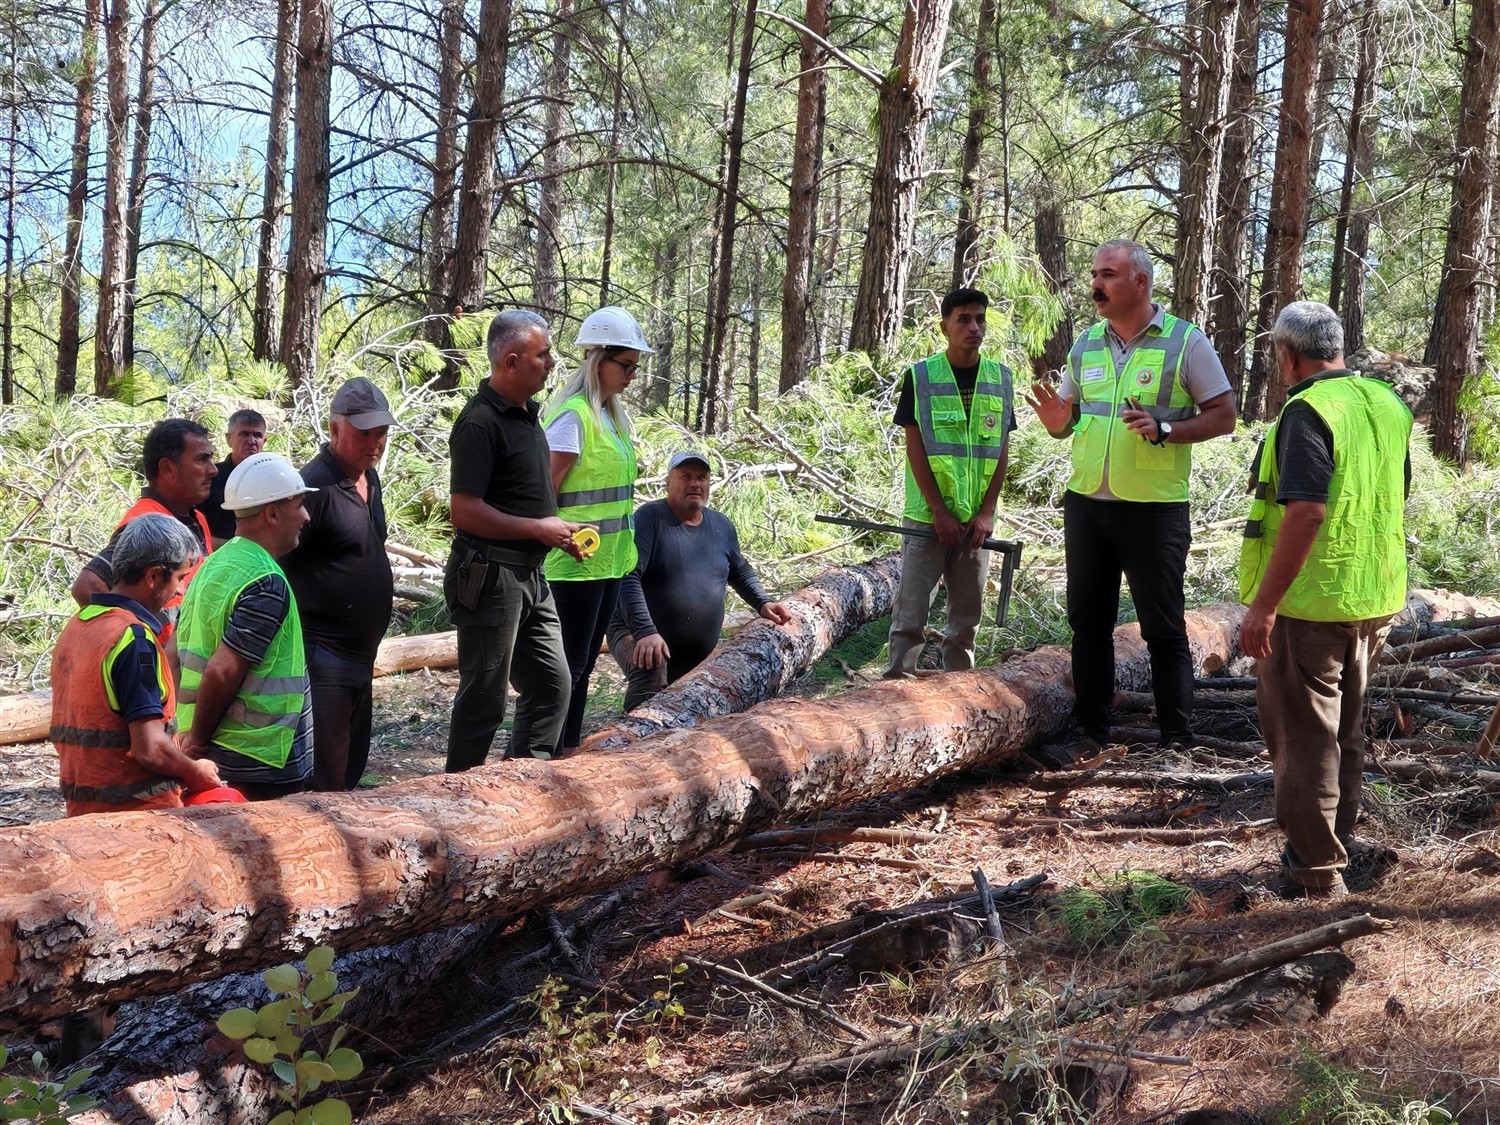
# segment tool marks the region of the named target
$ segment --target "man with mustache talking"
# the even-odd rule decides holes
[[[1153,264],[1146,249],[1133,241],[1114,240],[1097,247],[1092,263],[1092,297],[1101,318],[1073,347],[1059,387],[1037,382],[1027,400],[1053,437],[1072,437],[1072,470],[1064,500],[1065,557],[1076,720],[1082,737],[1064,750],[1073,759],[1097,753],[1109,737],[1109,709],[1115,691],[1113,633],[1118,617],[1121,574],[1128,582],[1149,654],[1161,745],[1191,745],[1193,672],[1185,626],[1183,578],[1191,538],[1188,505],[1191,444],[1233,432],[1236,407],[1223,366],[1203,332],[1152,301]]]

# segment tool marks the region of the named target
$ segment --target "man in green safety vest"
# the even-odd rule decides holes
[[[892,613],[886,679],[910,676],[916,670],[935,588],[940,577],[946,585],[948,618],[942,641],[943,671],[972,669],[989,553],[979,546],[993,532],[998,495],[1007,469],[1009,432],[1014,429],[1013,378],[1010,369],[979,353],[986,331],[987,295],[977,289],[959,288],[945,295],[940,306],[940,327],[948,346],[944,351],[917,362],[905,372],[894,420],[904,430],[906,457],[904,521],[907,526],[931,528],[936,538],[904,537],[902,548],[902,575]]]
[[[1099,246],[1092,261],[1092,297],[1101,318],[1074,344],[1059,388],[1037,382],[1028,401],[1053,437],[1071,437],[1072,471],[1064,498],[1065,559],[1076,721],[1082,736],[1059,756],[1073,760],[1099,752],[1109,737],[1109,708],[1115,692],[1113,632],[1118,620],[1121,577],[1127,579],[1150,659],[1161,745],[1191,745],[1193,672],[1186,630],[1183,582],[1191,538],[1188,507],[1191,444],[1232,432],[1235,424],[1234,400],[1223,367],[1203,332],[1151,301],[1153,265],[1144,246],[1117,239]]]
[[[1352,837],[1360,803],[1364,756],[1363,703],[1370,668],[1377,662],[1392,617],[1405,603],[1407,570],[1402,512],[1410,478],[1411,413],[1387,384],[1346,369],[1340,316],[1324,304],[1299,300],[1283,308],[1271,333],[1279,372],[1289,388],[1287,403],[1261,445],[1254,470],[1254,494],[1240,559],[1240,593],[1248,608],[1239,633],[1242,650],[1257,660],[1257,701],[1263,733],[1273,766],[1276,819],[1286,838],[1282,874],[1269,882],[1273,890],[1288,896],[1337,897],[1347,893],[1343,873],[1352,856],[1382,851]]]
[[[182,606],[177,636],[181,675],[178,703],[182,750],[188,755],[212,760],[224,781],[252,800],[271,799],[304,790],[313,768],[312,712],[305,649],[296,599],[277,560],[293,550],[308,519],[303,495],[313,492],[286,458],[265,452],[250,456],[235,468],[226,484],[224,507],[236,514],[236,536],[213,553],[197,573]]]

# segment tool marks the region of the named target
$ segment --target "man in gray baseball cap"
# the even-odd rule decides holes
[[[623,578],[616,610],[607,634],[610,648],[628,679],[624,710],[632,710],[701,663],[719,642],[724,617],[726,588],[731,586],[760,616],[779,626],[791,621],[790,611],[769,597],[740,549],[736,528],[725,514],[706,508],[710,490],[711,464],[703,453],[687,449],[669,458],[665,499],[649,502],[636,510],[634,521],[638,560],[636,569]]]
[[[371,740],[373,667],[378,646],[389,624],[393,597],[393,578],[385,547],[387,528],[381,481],[376,468],[386,449],[388,430],[396,423],[385,394],[368,378],[361,376],[346,380],[332,399],[328,440],[317,457],[300,470],[305,483],[317,489],[305,502],[311,518],[297,549],[282,562],[300,607],[312,693],[314,728],[314,788],[327,792],[355,788],[364,772]]]

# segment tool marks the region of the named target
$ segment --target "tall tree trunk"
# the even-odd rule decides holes
[[[708,261],[704,291],[704,327],[698,377],[698,397],[691,427],[698,431],[703,431],[712,363],[713,311],[718,289],[719,255],[722,248],[722,234],[726,208],[725,185],[728,174],[729,145],[728,141],[733,111],[732,94],[721,111],[719,135],[720,144],[713,215],[708,234]],[[725,58],[726,74],[731,80],[726,83],[726,90],[737,90],[737,56],[736,52],[738,20],[741,13],[737,7],[731,7]]]
[[[1249,314],[1249,289],[1247,243],[1252,195],[1250,168],[1254,138],[1261,0],[1240,0],[1235,37],[1235,48],[1223,154],[1223,165],[1210,292],[1215,295],[1206,329],[1225,368],[1238,405],[1243,378],[1245,346]]]
[[[476,313],[484,306],[490,231],[495,207],[498,145],[511,14],[511,0],[481,0],[475,87],[466,135],[449,304],[456,315]],[[450,355],[442,376],[434,382],[439,389],[456,388],[461,368],[456,357]],[[451,348],[451,336],[447,338],[444,346]]]
[[[316,372],[325,281],[327,216],[329,196],[330,160],[328,143],[332,69],[333,19],[332,0],[302,0],[298,34],[294,160],[291,202],[292,219],[282,333],[282,361],[293,387],[310,384]]]
[[[1437,303],[1442,331],[1435,330],[1436,395],[1432,424],[1433,453],[1460,463],[1465,459],[1468,425],[1458,408],[1465,379],[1477,371],[1480,333],[1481,287],[1493,283],[1493,263],[1488,260],[1489,230],[1497,170],[1496,112],[1500,110],[1500,6],[1485,0],[1474,0],[1466,47],[1456,153],[1456,165],[1444,262]]]
[[[924,163],[927,128],[932,112],[935,85],[951,12],[951,0],[908,0],[892,69],[880,79],[877,149],[871,181],[869,219],[849,340],[850,349],[878,355],[893,343],[902,325],[908,276],[912,262],[920,193],[925,172]]]
[[[734,102],[727,145],[718,259],[717,287],[711,303],[709,321],[710,343],[708,377],[705,388],[705,430],[709,433],[722,433],[728,430],[728,380],[724,355],[733,277],[734,247],[737,225],[737,211],[747,97],[751,74],[757,0],[747,0],[744,15]]]
[[[679,242],[674,238],[662,249],[657,251],[655,275],[661,286],[659,298],[655,304],[659,311],[653,324],[651,337],[656,353],[652,360],[650,376],[646,386],[646,403],[649,410],[666,410],[669,405],[672,389],[672,375],[675,368],[676,321],[678,298]]]
[[[983,144],[988,127],[989,104],[992,96],[991,70],[993,59],[998,0],[980,0],[974,59],[969,95],[970,99],[966,131],[962,149],[958,215],[952,268],[951,287],[955,289],[970,283],[977,272],[979,233],[982,196],[978,173]]]
[[[748,409],[758,413],[760,409],[760,366],[764,313],[763,304],[764,268],[764,253],[757,247],[755,252],[753,269],[751,274],[749,311],[750,317],[747,364]]]
[[[101,265],[95,338],[94,394],[105,398],[110,392],[110,385],[124,370],[125,301],[128,177],[126,146],[130,20],[129,0],[106,0],[105,25],[107,108],[106,114],[105,189],[102,229]]]
[[[823,256],[818,266],[816,290],[827,294],[834,281],[842,247],[843,223],[843,192],[844,180],[841,166],[835,164],[832,174],[832,188],[830,205],[822,223],[822,228],[827,234],[823,241]],[[839,302],[825,297],[812,361],[814,366],[824,362],[830,347],[829,341],[836,338],[843,320]]]
[[[464,67],[463,52],[464,0],[443,0],[438,19],[438,99],[431,199],[425,226],[426,318],[423,334],[428,341],[442,348],[450,343],[450,306],[454,237],[453,224],[458,178],[459,157],[458,134]]]
[[[85,213],[89,190],[89,177],[97,53],[97,35],[100,22],[100,0],[85,0],[78,74],[75,90],[74,127],[67,201],[65,242],[60,299],[58,350],[55,379],[55,395],[64,399],[75,393],[81,336],[80,309],[82,286],[82,253]]]
[[[143,214],[149,167],[149,152],[154,112],[154,80],[158,63],[156,47],[158,13],[157,0],[146,0],[141,22],[139,69],[127,206],[127,240],[125,264],[124,363],[127,369],[135,363],[135,311]]]
[[[1189,117],[1185,121],[1180,195],[1178,200],[1180,223],[1175,279],[1176,314],[1185,319],[1201,325],[1209,313],[1214,293],[1212,286],[1218,224],[1223,214],[1220,201],[1238,18],[1239,0],[1199,0],[1193,92]]]
[[[568,307],[566,271],[559,269],[559,252],[563,206],[563,187],[562,170],[566,162],[566,132],[569,121],[567,97],[574,0],[557,0],[550,61],[545,82],[547,100],[544,112],[543,179],[539,187],[537,240],[535,254],[534,302],[544,314],[551,315]]]
[[[1273,174],[1253,363],[1245,407],[1248,419],[1273,418],[1285,400],[1285,388],[1279,379],[1270,339],[1270,329],[1281,307],[1302,297],[1302,258],[1306,236],[1311,156],[1312,99],[1316,86],[1322,27],[1323,0],[1288,0],[1279,128]]]
[[[1048,183],[1036,212],[1034,232],[1035,251],[1049,288],[1053,293],[1061,294],[1066,277],[1066,235],[1064,213],[1055,189]],[[1063,369],[1073,342],[1072,319],[1065,313],[1040,354],[1031,358],[1032,372],[1038,379]]]
[[[280,353],[281,276],[283,269],[282,246],[287,197],[286,177],[287,130],[291,114],[292,91],[296,61],[298,0],[278,0],[276,34],[272,55],[272,69],[262,204],[257,244],[257,265],[254,297],[252,355],[259,360],[279,359]]]
[[[613,78],[612,107],[606,189],[606,196],[600,282],[600,306],[608,306],[612,272],[620,148],[620,131],[623,97],[626,34],[625,23],[626,6],[622,4],[616,16],[617,43]]]
[[[1363,300],[1364,253],[1367,249],[1369,192],[1366,182],[1373,160],[1377,117],[1375,106],[1379,85],[1382,25],[1379,10],[1379,0],[1363,0],[1357,31],[1359,54],[1351,96],[1350,113],[1345,138],[1345,158],[1335,230],[1329,287],[1329,306],[1344,313],[1346,351],[1353,352],[1362,346],[1363,308],[1356,318],[1360,339],[1356,344],[1349,339],[1349,306],[1357,289],[1361,304]],[[1358,208],[1365,220],[1360,257],[1353,258],[1351,225],[1354,221],[1357,191],[1360,197]]]
[[[16,226],[17,177],[20,142],[19,44],[20,34],[16,21],[12,18],[9,28],[11,45],[6,69],[10,87],[8,91],[6,183],[5,197],[3,294],[0,294],[0,405],[11,406],[15,400],[14,369],[14,298]]]
[[[826,51],[814,35],[802,34],[796,124],[789,201],[787,246],[782,295],[782,335],[779,389],[783,394],[802,382],[810,366],[808,346],[813,267],[816,244],[819,184],[826,119]],[[829,0],[806,0],[804,25],[818,37],[827,38]]]

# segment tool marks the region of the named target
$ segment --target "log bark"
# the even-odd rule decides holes
[[[612,726],[589,736],[584,745],[590,749],[616,749],[670,728],[691,727],[711,718],[737,712],[778,695],[787,683],[806,672],[825,653],[866,624],[888,614],[900,579],[900,556],[894,552],[868,563],[826,572],[803,589],[782,601],[792,614],[792,623],[779,628],[757,620],[718,648],[706,662]]]
[[[887,682],[819,704],[783,699],[689,730],[666,731],[620,752],[587,754],[563,763],[503,761],[462,774],[425,778],[362,794],[309,794],[258,804],[89,816],[0,833],[0,1031],[32,1024],[78,1008],[171,991],[205,979],[275,964],[323,942],[348,952],[527,909],[694,858],[757,829],[898,790],[1013,755],[1032,741],[1060,734],[1072,707],[1068,650],[1050,646],[1004,665],[927,680]],[[1218,605],[1187,615],[1194,666],[1217,665],[1232,655],[1242,608]],[[1147,683],[1150,664],[1136,625],[1116,631],[1117,683],[1127,690]]]

